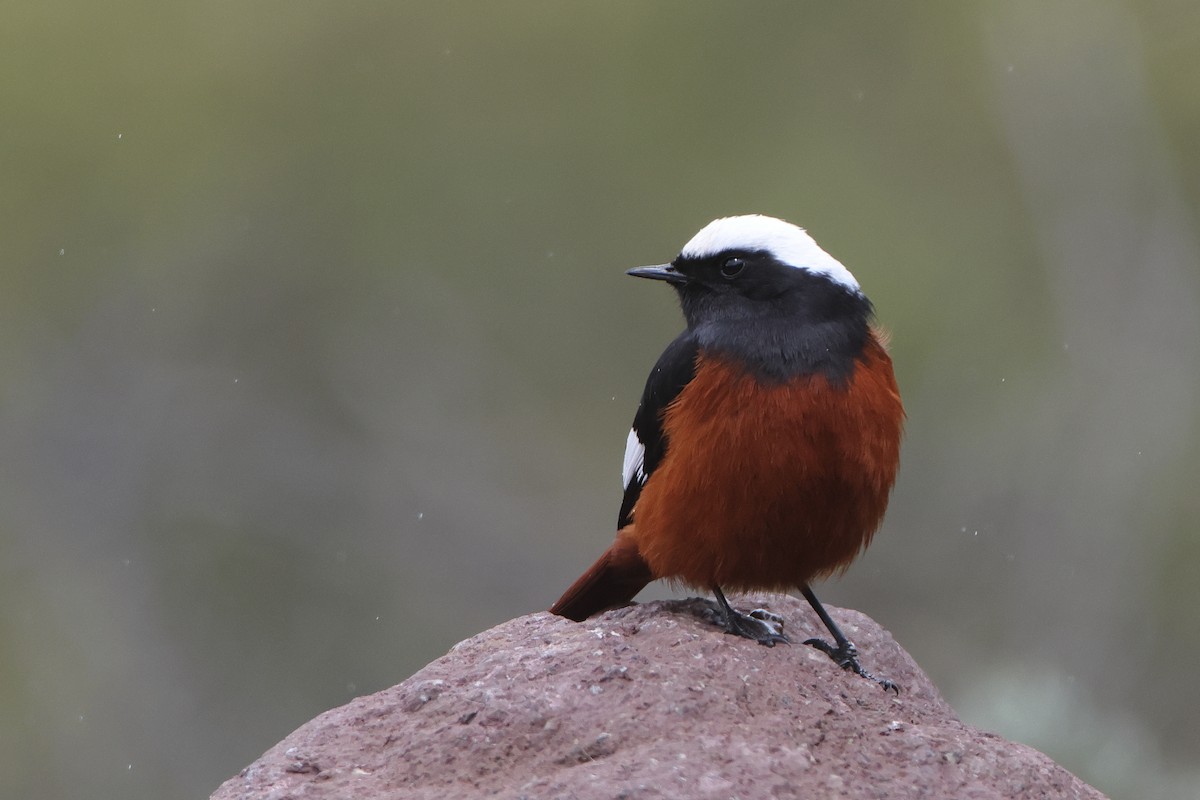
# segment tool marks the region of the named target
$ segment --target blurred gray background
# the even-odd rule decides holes
[[[968,721],[1039,748],[1114,797],[1200,797],[1200,721],[1194,696],[1200,650],[1200,214],[1200,8],[1191,2],[821,3],[610,2],[606,3],[65,2],[5,3],[0,53],[0,796],[201,797],[317,712],[400,681],[466,636],[548,605],[612,539],[624,438],[647,371],[681,323],[671,291],[623,277],[623,268],[665,260],[714,216],[760,211],[799,222],[860,278],[887,329],[910,417],[901,475],[887,521],[868,555],[820,596],[868,612],[895,633]]]

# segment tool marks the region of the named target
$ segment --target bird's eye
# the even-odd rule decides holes
[[[735,278],[742,273],[745,268],[746,264],[742,258],[736,257],[730,257],[723,262],[720,268],[720,272],[723,277],[727,279],[731,279]]]

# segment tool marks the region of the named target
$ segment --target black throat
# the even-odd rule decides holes
[[[766,381],[781,382],[805,375],[822,375],[836,385],[849,381],[870,334],[871,304],[863,295],[818,276],[798,271],[796,283],[773,297],[750,297],[714,292],[692,283],[677,287],[688,328],[702,353],[744,366],[749,372]]]

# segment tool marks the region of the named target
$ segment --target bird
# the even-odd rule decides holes
[[[718,621],[725,631],[770,646],[789,642],[779,617],[761,609],[744,614],[732,608],[723,591],[800,591],[833,637],[833,644],[818,638],[805,640],[840,666],[898,693],[897,685],[862,668],[857,649],[828,614],[809,586],[816,579],[843,572],[870,542],[882,522],[898,469],[905,414],[883,331],[875,325],[874,308],[849,269],[822,249],[803,228],[778,218],[755,214],[718,218],[698,231],[669,263],[628,269],[627,275],[667,283],[676,291],[686,326],[663,352],[649,374],[627,438],[622,474],[624,488],[614,543],[548,610],[576,622],[630,602],[643,587],[658,579],[714,593]]]

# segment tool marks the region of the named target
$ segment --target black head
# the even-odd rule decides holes
[[[823,371],[836,379],[848,375],[867,335],[871,306],[850,271],[822,250],[803,229],[776,218],[753,215],[718,219],[701,230],[670,264],[629,270],[630,275],[667,281],[677,289],[687,324],[703,350],[736,358],[764,377],[787,378],[799,373]]]

